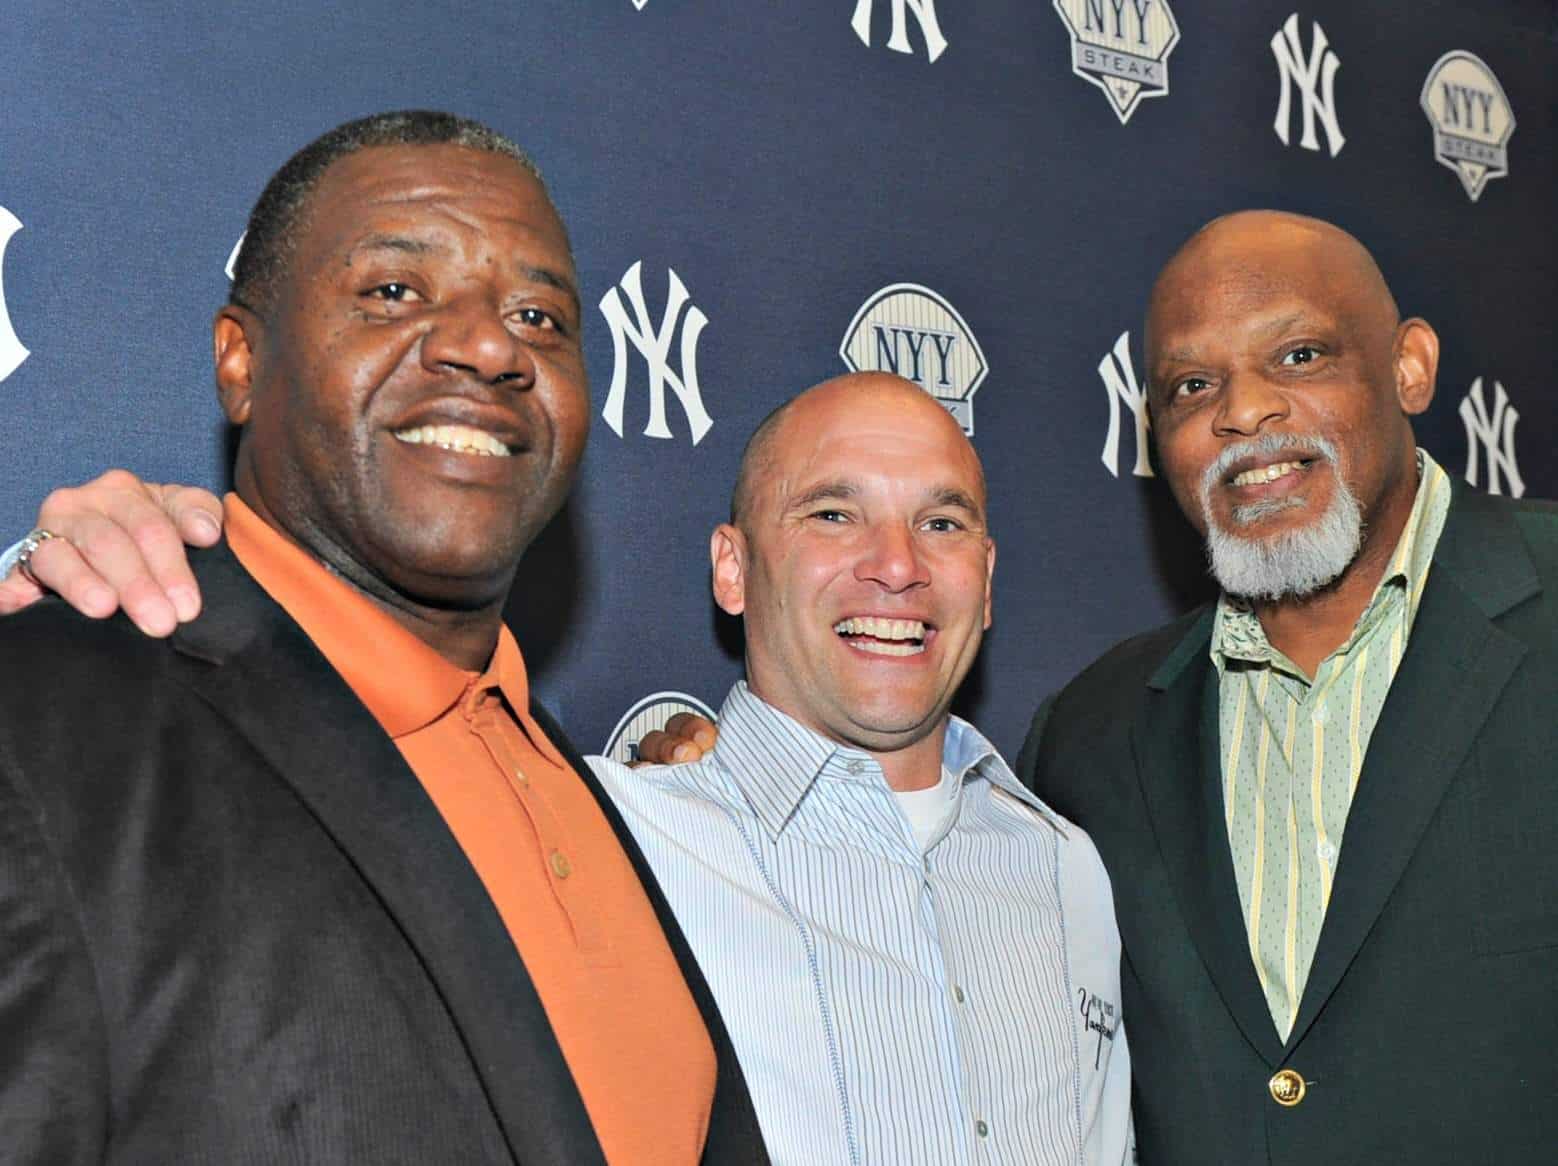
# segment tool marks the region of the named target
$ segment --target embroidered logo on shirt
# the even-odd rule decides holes
[[[1096,1034],[1095,1060],[1095,1070],[1101,1068],[1102,1047],[1106,1040],[1112,1043],[1119,1021],[1116,1005],[1083,987],[1078,989],[1079,999],[1079,1012],[1083,1019],[1085,1031]]]

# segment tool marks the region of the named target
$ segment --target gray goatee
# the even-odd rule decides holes
[[[1336,446],[1319,435],[1271,434],[1225,448],[1203,475],[1199,495],[1208,526],[1207,549],[1211,572],[1225,593],[1250,600],[1271,601],[1308,596],[1338,578],[1356,557],[1361,544],[1363,522],[1359,503],[1347,484]],[[1294,498],[1271,499],[1233,508],[1233,530],[1220,525],[1214,516],[1210,497],[1235,462],[1246,457],[1271,458],[1289,451],[1308,457],[1318,453],[1331,464],[1336,488],[1325,512],[1299,527],[1265,538],[1244,537],[1237,529],[1279,511],[1304,505]]]

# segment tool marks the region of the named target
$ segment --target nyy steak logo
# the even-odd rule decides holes
[[[1071,36],[1073,73],[1102,89],[1122,125],[1127,122],[1142,99],[1169,93],[1168,58],[1179,39],[1179,29],[1167,0],[1054,0],[1054,7],[1064,21]]]
[[[4,260],[6,247],[16,232],[22,229],[23,224],[6,207],[0,206],[0,381],[6,380],[31,354],[23,345],[14,330],[7,309],[4,291]]]
[[[1509,173],[1507,145],[1515,127],[1514,114],[1499,82],[1485,62],[1471,53],[1457,50],[1444,54],[1428,73],[1419,99],[1433,130],[1435,158],[1440,164],[1455,171],[1471,201],[1477,201],[1487,182]]]
[[[956,309],[935,291],[917,284],[903,283],[886,286],[870,296],[857,312],[846,331],[839,352],[846,366],[853,371],[880,371],[902,376],[931,393],[956,419],[966,434],[974,434],[973,397],[988,371],[983,354],[971,330]]]

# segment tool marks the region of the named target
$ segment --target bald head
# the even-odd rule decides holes
[[[1148,308],[1147,345],[1151,352],[1156,322],[1176,312],[1186,300],[1204,295],[1209,285],[1244,285],[1251,294],[1271,294],[1301,283],[1326,287],[1361,325],[1388,335],[1400,322],[1398,307],[1372,255],[1354,236],[1329,222],[1301,215],[1269,210],[1240,211],[1214,219],[1192,235],[1165,266],[1155,281]]]
[[[965,448],[976,470],[980,489],[979,506],[985,507],[983,470],[972,447],[956,422],[929,394],[909,380],[887,373],[865,372],[843,375],[820,383],[779,405],[756,427],[745,448],[731,496],[730,523],[741,527],[750,516],[758,483],[776,469],[782,436],[793,433],[819,433],[828,425],[844,422],[852,411],[888,410],[923,417],[929,426],[945,430],[949,439]]]

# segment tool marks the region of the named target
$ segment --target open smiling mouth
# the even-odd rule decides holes
[[[1288,475],[1306,471],[1315,464],[1317,458],[1305,458],[1276,463],[1244,470],[1227,480],[1227,484],[1236,487],[1259,485],[1275,481]]]
[[[402,443],[414,445],[430,445],[447,451],[489,457],[511,457],[514,451],[507,445],[491,434],[473,427],[461,425],[423,425],[392,432],[393,436]]]
[[[923,621],[866,616],[846,618],[835,624],[833,630],[856,650],[873,654],[889,656],[912,656],[924,652],[927,628]]]

